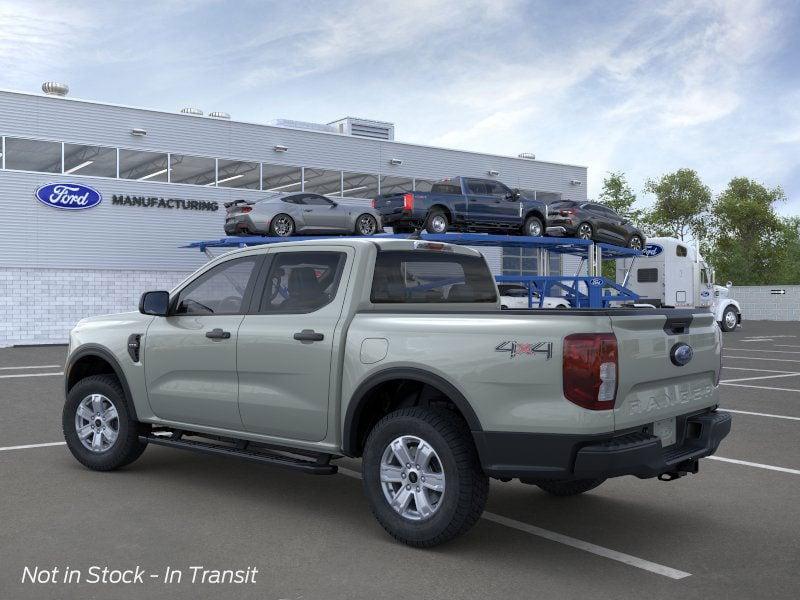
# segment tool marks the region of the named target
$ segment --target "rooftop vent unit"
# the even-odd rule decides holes
[[[392,141],[394,140],[394,123],[386,122],[350,117],[346,117],[328,124],[335,128],[338,133],[359,137]]]
[[[212,118],[229,120],[231,117],[229,113],[225,112],[217,111],[212,111],[214,112],[210,112],[208,116]]]
[[[518,158],[529,160],[535,160],[536,158],[534,153],[527,152],[523,152],[523,153],[518,154]]]
[[[334,133],[337,131],[335,127],[325,124],[301,121],[285,119],[276,119],[267,123],[270,125],[289,128],[330,133]]]
[[[191,107],[185,107],[179,111],[183,114],[198,116],[202,116],[204,114],[203,111],[197,108]]]
[[[69,92],[69,87],[68,85],[56,82],[46,82],[42,84],[41,88],[44,93],[48,95],[54,96],[65,97]]]

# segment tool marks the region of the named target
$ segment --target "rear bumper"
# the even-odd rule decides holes
[[[698,459],[712,455],[730,431],[732,419],[730,413],[713,411],[677,417],[678,443],[663,449],[660,439],[645,427],[626,432],[583,436],[556,434],[542,434],[495,432],[473,432],[484,471],[491,476],[501,478],[518,478],[523,480],[608,478],[625,475],[634,475],[641,478],[653,477],[663,474],[696,472]]]

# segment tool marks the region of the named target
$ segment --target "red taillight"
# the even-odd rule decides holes
[[[565,397],[570,401],[588,410],[609,410],[614,408],[617,387],[618,355],[617,341],[614,334],[575,334],[565,337],[563,351],[563,389]]]
[[[565,210],[561,210],[560,213],[561,216],[569,216],[575,214],[575,211],[572,209],[569,209]]]
[[[246,206],[244,208],[243,206],[240,210],[241,213],[248,213],[252,211],[252,207]]]
[[[403,194],[403,209],[408,211],[413,210],[414,206],[414,195],[410,193]]]

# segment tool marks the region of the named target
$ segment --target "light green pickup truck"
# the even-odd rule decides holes
[[[335,474],[337,457],[362,457],[364,491],[377,519],[392,536],[413,546],[433,546],[467,531],[483,513],[491,479],[521,479],[559,497],[586,492],[610,477],[625,475],[668,480],[697,471],[699,459],[713,453],[730,429],[730,414],[717,411],[721,356],[721,334],[711,312],[644,308],[502,311],[495,282],[481,254],[471,249],[421,240],[340,238],[292,242],[240,249],[212,260],[170,292],[145,292],[137,312],[84,319],[71,332],[65,383],[64,434],[72,454],[89,469],[110,470],[128,465],[152,444],[242,458],[317,474]]]

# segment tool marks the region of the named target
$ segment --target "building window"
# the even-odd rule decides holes
[[[342,194],[345,197],[360,198],[375,198],[378,194],[378,177],[375,175],[343,172],[343,189]]]
[[[216,161],[212,158],[175,154],[170,155],[170,182],[177,183],[200,185],[214,185],[216,173]]]
[[[49,173],[62,173],[62,144],[58,142],[52,142],[6,137],[5,142],[5,169],[35,171]]]
[[[117,148],[71,144],[67,143],[64,146],[64,174],[72,174],[115,178],[117,173]]]
[[[413,191],[413,179],[409,178],[392,176],[382,176],[380,179],[380,194],[392,194],[409,192]]]
[[[427,179],[414,179],[414,191],[425,192],[430,192],[433,186],[436,181]]]
[[[262,164],[262,188],[264,191],[285,192],[294,192],[301,191],[302,187],[302,169],[298,167],[268,164]]]
[[[217,185],[220,187],[225,187],[251,189],[260,190],[260,164],[253,162],[247,162],[219,159],[218,162]]]
[[[141,180],[164,182],[168,182],[168,159],[167,154],[159,153],[121,149],[119,153],[119,176],[124,179]]]
[[[341,196],[341,172],[329,170],[310,168],[304,168],[304,191],[325,195],[332,195]]]
[[[539,275],[538,262],[538,258],[536,249],[530,248],[503,248],[503,275]]]

